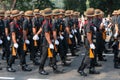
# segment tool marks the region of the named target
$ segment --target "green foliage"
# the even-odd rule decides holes
[[[119,9],[120,7],[120,0],[89,0],[90,4],[90,7],[97,8],[98,8],[102,10],[107,14],[111,14],[113,11],[114,10]],[[80,11],[82,14],[86,9],[86,0],[64,0],[65,8],[66,9],[71,9]]]
[[[47,7],[54,8],[54,4],[49,0],[16,0],[16,4],[14,8],[15,9],[23,10],[23,11],[35,9],[36,8],[43,9]],[[11,5],[12,5],[14,0],[2,0],[2,2],[0,4],[0,8],[4,8],[3,7],[7,10],[8,8],[10,10],[11,9]],[[3,6],[3,4],[4,4],[4,5]]]

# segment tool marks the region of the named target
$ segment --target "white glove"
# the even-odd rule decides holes
[[[73,35],[75,33],[73,29],[72,32]]]
[[[39,40],[39,39],[38,35],[34,35],[33,38],[33,40]]]
[[[49,48],[52,49],[54,49],[54,45],[53,44],[49,44]]]
[[[119,33],[115,33],[114,36],[114,38],[117,38],[118,34]]]
[[[30,41],[29,40],[25,40],[26,45],[27,44],[30,44]]]
[[[0,38],[0,44],[4,43],[3,42]]]
[[[94,31],[97,31],[97,29],[98,28],[94,27]]]
[[[73,38],[73,35],[71,34],[69,34],[69,38]]]
[[[63,40],[65,38],[61,35],[60,34],[60,39]]]
[[[10,41],[10,37],[8,36],[7,35],[7,40]]]
[[[59,45],[59,41],[57,40],[55,40],[55,44],[58,45]]]
[[[17,48],[18,48],[18,44],[16,43],[14,43],[14,47]]]
[[[93,49],[95,49],[95,45],[92,43],[91,45],[90,43],[90,48]]]
[[[77,33],[77,31],[78,30],[74,29],[74,32]]]

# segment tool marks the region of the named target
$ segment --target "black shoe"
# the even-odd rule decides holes
[[[120,69],[120,65],[118,64],[114,64],[114,68],[119,69]]]
[[[104,50],[104,54],[105,53],[111,52],[108,50]]]
[[[107,61],[107,59],[101,58],[103,59],[99,59],[99,61]]]
[[[31,71],[33,70],[26,65],[24,65],[23,67],[22,65],[22,70],[25,71]]]
[[[100,74],[100,72],[95,70],[89,70],[89,74]]]
[[[72,64],[70,63],[64,62],[63,61],[62,66],[70,66]]]
[[[56,74],[60,74],[64,72],[59,70],[55,69],[57,70],[53,70],[53,72]]]
[[[10,72],[16,72],[16,70],[11,67],[7,67],[7,71]]]
[[[71,55],[74,56],[78,56],[80,55],[74,54]]]
[[[0,70],[2,70],[2,67],[0,67]]]
[[[98,63],[95,63],[95,67],[101,67],[102,65]]]
[[[33,61],[34,65],[39,65],[41,64],[37,61]]]
[[[48,75],[50,73],[48,73],[44,70],[38,72],[42,75]]]
[[[71,61],[71,59],[66,58],[65,60],[67,61]]]
[[[82,76],[88,76],[86,75],[88,74],[83,71],[78,71],[78,73]]]

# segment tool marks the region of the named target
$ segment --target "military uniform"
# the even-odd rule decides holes
[[[86,44],[85,42],[86,46],[85,44],[86,48],[86,51],[87,49],[86,54],[87,55],[85,55],[79,68],[78,71],[81,75],[82,76],[87,76],[87,75],[84,71],[84,70],[90,63],[89,72],[91,74],[98,74],[100,73],[95,70],[95,52],[94,53],[95,49],[96,35],[96,29],[94,28],[96,28],[93,23],[94,9],[92,8],[88,8],[85,15],[88,17],[88,22],[85,29],[87,39],[86,37]],[[91,51],[92,53],[94,56],[93,58],[93,56],[91,57],[90,58]]]
[[[73,23],[74,25],[72,18],[71,20],[69,16],[71,15],[71,11],[67,10],[69,11],[66,11],[65,15],[66,15],[64,22],[65,20],[65,25],[68,29],[69,27],[69,31],[65,31],[66,40],[68,44],[68,48],[69,47],[72,54],[72,56],[79,56],[75,54],[75,52],[74,48],[76,44],[75,39],[71,32],[73,27]],[[69,32],[69,33],[68,34],[68,32]],[[69,41],[70,41],[70,42],[69,43]]]
[[[24,44],[23,36],[22,27],[21,27],[19,23],[18,25],[18,20],[16,20],[13,18],[13,20],[10,24],[10,32],[11,34],[10,35],[12,39],[11,43],[12,45],[12,50],[11,48],[12,53],[11,51],[12,55],[11,53],[7,66],[7,71],[10,72],[15,72],[16,70],[12,68],[12,65],[15,60],[17,54],[19,56],[20,60],[20,64],[22,68],[23,71],[31,71],[31,69],[27,67],[29,66],[27,65],[26,64],[26,57],[25,59],[26,55],[25,52],[23,50],[23,42]],[[13,17],[17,17],[20,15],[18,10],[13,10],[11,14],[12,14]]]
[[[57,49],[56,52],[59,53],[60,56],[62,61],[62,65],[64,66],[68,66],[71,64],[67,63],[66,64],[66,59],[67,55],[66,57],[67,51],[68,47],[67,49],[67,43],[65,35],[65,28],[66,30],[65,24],[63,20],[63,18],[59,18],[59,15],[63,15],[63,13],[59,13],[61,12],[57,9],[58,10],[54,10],[53,13],[54,14],[56,15],[53,15],[58,17],[54,19],[53,22],[53,27],[55,27],[56,31],[56,36],[59,42],[59,45],[57,45]]]
[[[39,73],[43,75],[48,75],[48,74],[44,69],[45,62],[47,58],[49,53],[48,50],[49,49],[52,53],[53,56],[50,56],[50,60],[52,65],[50,66],[52,67],[54,72],[56,73],[57,72],[58,74],[59,70],[58,72],[56,62],[56,57],[54,49],[54,46],[52,40],[54,39],[53,36],[53,31],[55,31],[55,27],[53,27],[51,22],[52,22],[50,18],[48,19],[49,18],[45,18],[42,26],[42,35],[41,33],[42,37],[42,41],[41,39],[42,43],[41,42],[42,46],[42,54],[40,60]],[[44,11],[43,16],[51,16],[51,15],[52,12],[50,8],[46,8]]]
[[[119,22],[118,24],[119,17],[118,16],[118,11],[115,11],[111,14],[113,14],[112,19],[112,23],[115,30],[114,31],[114,35],[113,33],[114,38],[114,42],[112,46],[114,55],[114,68],[120,69],[120,59],[118,55],[119,53],[119,30],[118,31],[117,33],[116,31],[116,27],[118,27],[118,30],[119,28],[119,24],[118,26]]]

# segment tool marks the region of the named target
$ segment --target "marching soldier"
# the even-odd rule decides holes
[[[97,29],[96,36],[96,52],[95,50],[96,56],[96,66],[100,66],[102,65],[98,64],[97,59],[98,56],[98,60],[102,61],[106,61],[106,59],[104,59],[102,53],[103,55],[104,46],[104,42],[102,34],[102,29],[103,31],[104,25],[102,23],[102,16],[101,15],[103,14],[101,10],[99,9],[95,9],[95,13],[96,15],[94,19],[94,23]]]
[[[67,10],[65,13],[65,17],[66,16],[64,21],[65,21],[66,30],[65,34],[67,38],[66,39],[68,44],[68,48],[69,47],[72,54],[72,56],[77,56],[79,55],[75,54],[74,45],[75,47],[75,42],[74,37],[71,32],[73,27],[73,23],[72,16],[70,19],[70,17],[72,13],[72,11],[71,10]]]
[[[94,15],[95,17],[95,12],[94,8],[88,8],[85,13],[85,15],[88,19],[88,22],[85,28],[86,35],[87,39],[86,37],[86,43],[85,48],[86,46],[87,53],[84,57],[82,62],[78,70],[78,74],[79,72],[81,76],[87,76],[87,75],[84,71],[84,70],[90,63],[89,72],[91,74],[99,74],[99,72],[95,70],[95,58],[94,54],[96,53],[94,53],[96,46],[95,48],[96,36],[96,28],[93,23]]]
[[[35,59],[35,55],[37,52],[37,41],[35,40],[34,42],[33,36],[34,36],[36,32],[35,33],[36,29],[36,26],[32,24],[34,24],[32,20],[33,20],[33,16],[34,16],[32,11],[26,11],[24,17],[25,15],[25,19],[23,23],[23,31],[25,35],[24,34],[25,42],[27,42],[27,49],[31,50],[30,51],[30,58],[33,62],[35,65],[39,65],[39,62]],[[38,39],[37,38],[37,40],[38,40]]]
[[[119,14],[117,10],[116,10],[111,14],[113,14],[112,18],[112,22],[114,29],[115,30],[113,35],[114,37],[114,42],[112,46],[114,55],[114,68],[120,69],[120,59],[118,55],[119,53],[120,48],[119,43],[120,45],[119,40],[119,28],[118,23],[119,25],[118,21],[119,23],[118,19],[119,20],[118,14]]]
[[[77,44],[80,45],[81,41],[81,36],[80,38],[81,35],[79,31],[79,29],[78,24],[79,26],[78,18],[80,14],[79,12],[75,12],[73,13],[73,17],[74,25],[73,30],[75,34],[75,36],[77,39]]]
[[[10,43],[11,45],[10,40],[10,20],[11,22],[10,17],[11,12],[10,11],[6,11],[5,14],[4,22],[5,28],[5,42],[3,43],[7,44],[5,46],[5,54],[4,54],[3,53],[2,59],[4,59],[4,56],[5,55],[7,63],[11,53],[10,48]]]
[[[11,51],[12,55],[11,53],[7,66],[7,71],[10,72],[16,72],[16,70],[12,68],[12,65],[15,60],[17,54],[19,56],[20,60],[20,64],[23,71],[30,71],[33,69],[30,69],[26,63],[26,55],[23,49],[23,45],[24,41],[23,36],[24,35],[21,25],[20,27],[20,23],[19,25],[18,22],[20,19],[19,14],[20,16],[20,11],[18,10],[13,10],[11,13],[11,17],[13,17],[13,19],[11,23],[10,24],[10,31],[11,35],[10,33],[11,38],[12,50],[11,48],[12,53]]]
[[[71,64],[66,62],[67,46],[66,48],[67,44],[65,43],[67,43],[65,37],[64,38],[65,25],[62,17],[58,17],[61,16],[65,15],[64,14],[62,11],[61,13],[59,9],[54,9],[56,10],[53,10],[52,14],[53,12],[53,16],[54,18],[52,24],[53,22],[53,27],[57,28],[56,29],[56,36],[54,36],[55,42],[55,46],[57,46],[56,53],[59,53],[62,61],[62,65],[64,66],[68,66]]]
[[[5,11],[4,10],[0,10],[0,46],[2,46],[3,52],[3,54],[5,54],[5,50],[4,47],[5,49],[5,44],[3,43],[5,40],[5,29],[4,22],[3,18],[4,20],[4,15]],[[0,69],[1,70],[2,70],[1,66]]]
[[[41,26],[40,17],[39,9],[35,9],[33,13],[34,13],[34,16],[32,20],[33,32],[33,36],[37,33]],[[30,56],[31,60],[32,59],[34,64],[37,65],[39,65],[39,63],[36,58],[37,58],[38,47],[39,49],[41,44],[38,45],[38,43],[41,43],[38,41],[42,40],[40,38],[40,35],[38,35],[39,37],[37,40],[32,39],[35,41],[33,41],[34,43],[34,47],[31,48],[34,48],[34,53],[31,53]],[[35,43],[36,41],[36,45]]]
[[[39,73],[42,75],[48,75],[48,71],[47,73],[44,69],[45,62],[47,58],[48,57],[49,57],[52,65],[51,66],[53,69],[54,73],[59,73],[61,72],[57,70],[57,66],[55,56],[56,58],[54,51],[54,47],[53,42],[54,36],[52,35],[56,35],[55,32],[56,34],[55,27],[53,27],[51,21],[52,23],[51,19],[52,11],[50,8],[46,8],[43,12],[42,14],[44,17],[44,21],[42,27],[42,29],[39,29],[38,33],[32,38],[38,39],[36,38],[38,38],[38,34],[40,34],[41,32],[42,38],[41,42],[42,40],[42,54],[40,60]]]

